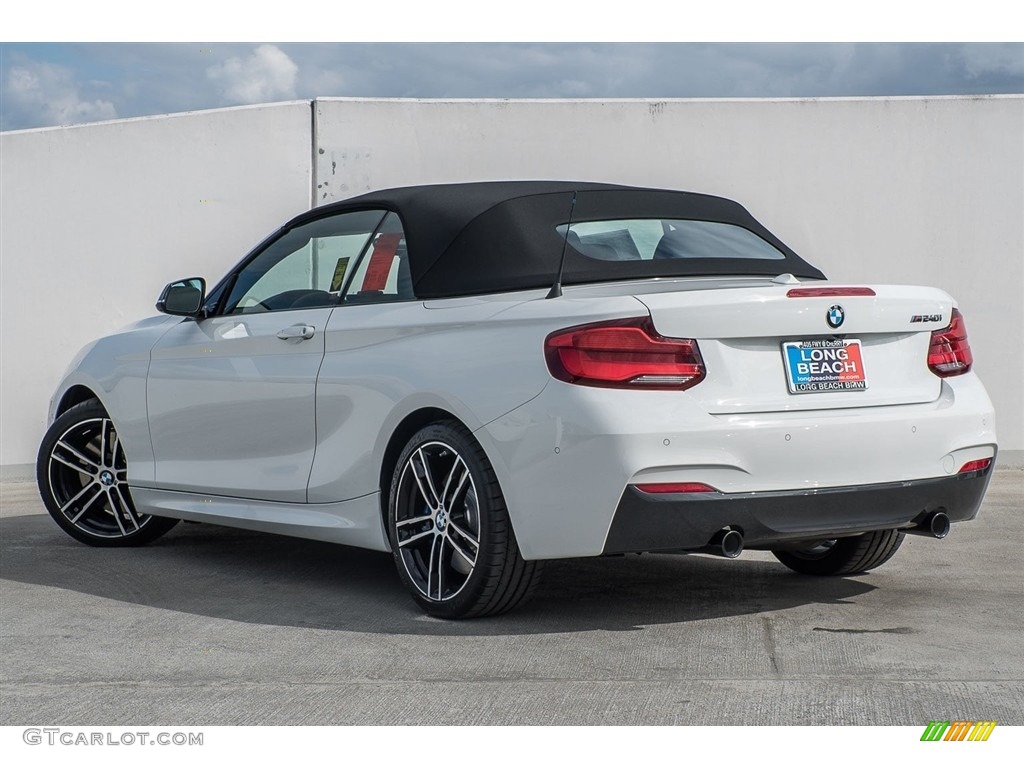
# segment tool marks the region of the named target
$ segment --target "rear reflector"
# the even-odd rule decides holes
[[[991,465],[992,459],[990,458],[983,459],[975,460],[965,463],[960,469],[958,474],[961,474],[986,470]]]
[[[545,354],[549,371],[554,378],[573,384],[601,387],[683,390],[697,385],[705,376],[705,370],[696,341],[689,339],[665,338],[656,332],[650,317],[639,317],[578,326],[557,331],[545,339]]]
[[[819,288],[798,288],[787,290],[787,297],[795,298],[806,297],[841,297],[864,296],[875,296],[876,294],[874,290],[868,287],[823,287]]]
[[[689,483],[661,483],[639,484],[635,485],[635,487],[645,493],[654,494],[672,494],[695,493],[718,493],[717,489],[701,483],[687,482]]]
[[[944,329],[932,332],[927,361],[929,369],[938,376],[945,377],[963,374],[969,371],[973,362],[973,357],[967,336],[965,324],[961,312],[953,308],[950,325]]]

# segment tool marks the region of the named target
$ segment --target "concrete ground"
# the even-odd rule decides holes
[[[552,562],[534,600],[510,616],[452,624],[423,617],[403,591],[389,555],[211,526],[182,524],[152,546],[131,550],[92,549],[66,537],[46,515],[32,484],[0,484],[0,725],[465,724],[924,725],[935,719],[997,720],[1000,724],[1024,724],[1024,559],[1024,471],[997,471],[978,521],[955,526],[945,542],[910,536],[891,562],[868,576],[819,580],[793,575],[765,553],[746,553],[735,562],[708,556],[649,556]]]

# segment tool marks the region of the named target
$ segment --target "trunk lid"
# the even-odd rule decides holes
[[[949,325],[954,300],[940,289],[914,286],[872,285],[843,292],[847,286],[825,282],[782,284],[768,282],[760,286],[722,287],[712,289],[639,292],[634,296],[648,307],[656,330],[665,337],[696,338],[707,370],[707,379],[688,392],[711,414],[730,414],[866,407],[931,402],[939,396],[942,381],[928,369],[927,358],[931,332]],[[802,295],[809,290],[827,295]]]

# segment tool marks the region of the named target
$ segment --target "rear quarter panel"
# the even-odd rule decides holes
[[[424,408],[439,408],[452,414],[473,432],[537,396],[551,380],[543,356],[543,339],[554,329],[611,317],[644,315],[644,307],[631,296],[616,296],[601,301],[569,299],[545,300],[541,291],[474,298],[337,308],[329,321],[326,353],[317,385],[317,452],[311,475],[308,496],[309,502],[335,502],[381,491],[380,472],[385,450],[397,426],[410,414]],[[511,481],[499,456],[491,456],[499,481]]]

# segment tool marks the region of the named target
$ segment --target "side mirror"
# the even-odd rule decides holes
[[[196,277],[176,281],[166,285],[156,303],[156,310],[171,315],[194,317],[198,317],[205,300],[206,283],[204,279]]]

